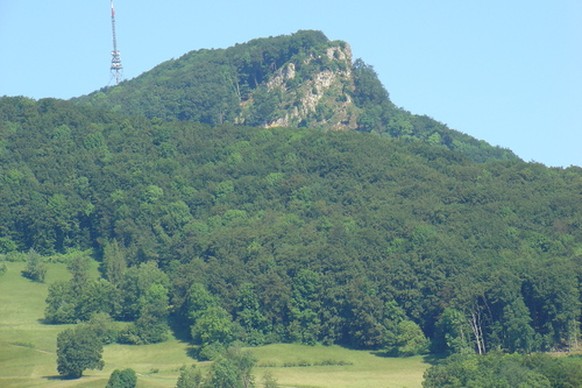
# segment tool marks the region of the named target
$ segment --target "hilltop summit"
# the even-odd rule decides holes
[[[354,130],[379,133],[387,136],[427,142],[461,152],[478,162],[490,159],[516,159],[515,155],[508,150],[495,147],[454,130],[428,117],[414,115],[393,104],[373,68],[360,59],[353,60],[349,43],[329,40],[321,31],[300,31],[294,34],[257,39],[225,49],[203,49],[190,52],[177,59],[169,60],[133,79],[76,99],[77,103],[88,104],[100,108],[165,120],[193,121],[214,125],[229,123],[248,126],[269,127],[318,127],[335,131]]]

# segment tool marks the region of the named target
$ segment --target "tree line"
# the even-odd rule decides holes
[[[580,337],[580,235],[582,173],[580,168],[556,169],[512,159],[475,162],[465,154],[422,142],[365,133],[330,133],[313,129],[261,129],[227,125],[214,127],[187,122],[153,120],[79,107],[66,101],[1,98],[0,103],[0,248],[4,254],[32,249],[41,254],[89,249],[102,264],[101,279],[88,279],[83,259],[70,261],[71,281],[51,284],[45,319],[53,323],[87,321],[96,313],[105,313],[117,320],[132,322],[115,340],[136,343],[163,341],[170,325],[201,346],[201,357],[211,358],[235,340],[254,345],[284,341],[332,344],[382,350],[389,354],[489,352],[494,349],[521,352],[570,349]]]

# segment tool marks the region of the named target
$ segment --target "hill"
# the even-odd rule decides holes
[[[191,51],[178,59],[165,62],[132,80],[126,81],[115,87],[106,88],[75,100],[79,103],[134,115],[142,115],[150,119],[193,121],[215,125],[229,123],[251,126],[274,127],[320,127],[332,130],[354,130],[380,133],[390,137],[427,142],[464,153],[474,160],[483,161],[490,158],[503,159],[517,159],[511,151],[495,147],[454,130],[428,117],[415,115],[395,106],[372,68],[361,60],[353,60],[350,47],[346,42],[330,40],[320,31],[300,31],[292,35],[257,39],[225,49]]]
[[[169,298],[170,316],[190,333],[193,320],[194,292],[208,297],[234,337],[252,345],[274,342],[333,343],[400,354],[426,351],[428,338],[435,353],[500,348],[510,351],[563,350],[575,345],[579,330],[582,239],[582,169],[552,169],[515,160],[490,160],[479,164],[464,154],[427,143],[355,131],[328,132],[309,128],[253,128],[230,124],[212,126],[186,121],[167,121],[115,113],[52,99],[1,98],[0,103],[0,252],[35,250],[44,254],[90,248],[100,260],[108,261],[107,247],[117,243],[129,269],[119,272],[120,283],[100,283],[115,295],[124,295],[143,262],[158,266],[168,278],[162,285]],[[137,319],[140,315],[128,315],[109,306],[95,306],[121,319]]]
[[[104,387],[114,369],[133,368],[138,376],[139,387],[175,387],[181,367],[185,365],[197,364],[199,368],[205,368],[207,363],[198,363],[187,354],[192,345],[172,338],[164,343],[142,346],[110,344],[104,348],[104,370],[90,370],[81,380],[62,380],[56,373],[56,335],[71,325],[46,325],[42,320],[48,288],[47,284],[34,283],[19,275],[25,264],[17,262],[8,262],[8,271],[0,276],[0,361],[3,367],[0,371],[0,384],[3,388],[16,387]],[[419,357],[400,359],[392,359],[375,356],[372,352],[351,350],[336,346],[332,347],[276,344],[251,349],[258,359],[254,373],[260,383],[262,374],[269,372],[276,377],[281,385],[306,385],[324,387],[346,386],[363,387],[377,384],[382,380],[385,386],[400,387],[404,385],[420,387],[423,372],[429,366]],[[59,263],[49,263],[47,272],[49,284],[66,279],[68,275],[64,265]],[[331,361],[342,362],[346,365],[325,365]],[[92,277],[96,276],[97,271],[92,269]],[[331,380],[329,376],[337,376],[336,380]],[[391,380],[393,385],[385,385]]]

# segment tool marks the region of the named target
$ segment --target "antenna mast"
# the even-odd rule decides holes
[[[116,85],[121,81],[122,75],[122,71],[123,67],[121,62],[120,53],[117,48],[116,32],[115,25],[115,12],[113,2],[113,0],[110,0],[111,8],[112,33],[113,39],[113,47],[111,65],[110,69],[112,76],[115,80]]]

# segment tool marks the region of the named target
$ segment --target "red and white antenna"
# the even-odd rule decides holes
[[[114,7],[113,0],[110,0],[111,8],[112,33],[113,39],[113,47],[111,65],[110,69],[112,76],[115,80],[116,85],[121,81],[122,75],[122,71],[123,67],[121,62],[120,53],[117,48],[117,44],[115,24],[115,11]]]

